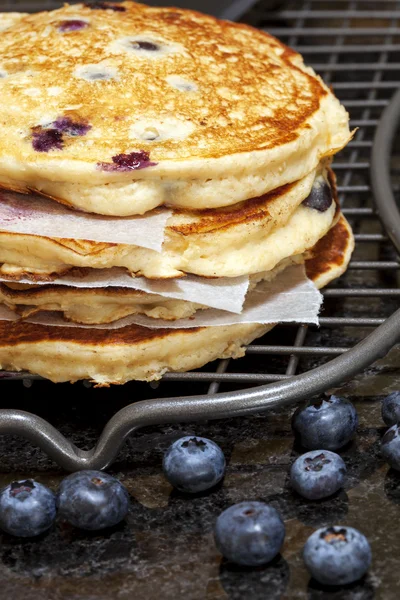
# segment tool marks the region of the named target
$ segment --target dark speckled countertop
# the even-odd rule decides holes
[[[288,487],[288,468],[298,453],[290,428],[291,409],[262,415],[176,427],[161,427],[142,430],[131,437],[110,471],[125,483],[132,497],[132,505],[127,522],[103,534],[84,533],[58,523],[49,533],[34,541],[23,541],[0,534],[0,597],[25,600],[44,598],[51,600],[134,599],[241,600],[307,599],[398,600],[400,542],[397,524],[400,519],[400,477],[392,474],[382,460],[379,451],[379,440],[384,430],[380,417],[380,394],[399,388],[400,352],[394,349],[387,358],[337,391],[355,402],[361,423],[356,440],[341,452],[348,467],[348,480],[344,490],[331,499],[312,503],[299,499]],[[82,385],[50,387],[43,382],[36,382],[30,390],[13,383],[2,383],[2,406],[10,406],[7,396],[18,392],[18,408],[35,411],[49,420],[81,447],[90,448],[107,419],[120,407],[132,400],[131,394],[145,392],[146,384],[133,384],[114,390],[87,390]],[[282,555],[268,567],[250,570],[236,568],[224,563],[214,546],[212,532],[215,519],[222,510],[232,504],[247,499],[268,501],[282,513],[287,533]],[[367,535],[372,547],[374,563],[366,580],[345,590],[327,591],[310,581],[302,563],[301,550],[306,539],[316,527],[334,523],[354,526]],[[162,451],[176,438],[187,433],[208,436],[220,444],[228,460],[226,476],[219,488],[193,498],[173,491],[161,474]],[[14,478],[33,476],[54,489],[64,474],[40,451],[21,439],[0,436],[1,484]]]

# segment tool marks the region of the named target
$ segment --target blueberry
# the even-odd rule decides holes
[[[109,172],[124,172],[141,169],[156,165],[157,163],[150,161],[150,157],[148,152],[142,150],[137,152],[132,152],[128,154],[123,153],[112,157],[112,163],[101,162],[96,164],[98,169]]]
[[[335,450],[342,447],[350,441],[354,434],[358,425],[358,420],[357,413],[352,403],[345,399],[336,396],[332,396],[328,399],[323,399],[319,401],[297,409],[293,416],[292,423],[292,427],[302,446],[308,449],[318,449]]]
[[[81,529],[90,530],[98,530],[114,526],[126,517],[129,507],[129,495],[125,487],[115,478],[105,473],[89,470],[85,470],[70,475],[61,482],[57,496],[57,501],[60,518]]]
[[[217,548],[225,558],[237,564],[245,566],[256,566],[268,563],[280,552],[285,536],[285,526],[278,512],[272,507],[262,502],[250,501],[233,505],[221,513],[216,522],[214,534]]]
[[[39,152],[47,152],[50,150],[59,149],[63,149],[64,145],[63,135],[74,136],[84,136],[92,127],[85,121],[74,121],[69,117],[60,117],[55,121],[46,126],[36,126],[32,128],[32,145],[35,150]]]
[[[308,197],[304,200],[302,204],[308,207],[316,210],[320,212],[324,212],[329,209],[331,205],[333,200],[332,191],[328,183],[321,177],[315,179],[315,181]]]
[[[34,127],[32,135],[32,145],[34,149],[38,152],[46,152],[57,149],[59,150],[63,149],[64,144],[63,141],[63,136],[61,132],[54,128],[44,129],[40,127]]]
[[[75,121],[69,117],[58,117],[57,120],[52,123],[52,128],[53,128],[60,132],[73,137],[78,136],[84,136],[91,129],[91,125],[88,124],[87,121]]]
[[[160,46],[154,43],[147,41],[135,41],[131,43],[132,48],[136,50],[154,51],[154,52],[159,50]]]
[[[389,426],[391,426],[400,421],[400,391],[395,391],[383,399],[381,407],[381,412],[383,421]]]
[[[302,496],[311,500],[316,500],[330,496],[339,490],[343,485],[346,472],[346,467],[344,462],[338,454],[324,450],[313,450],[299,457],[292,465],[290,475],[290,482],[292,487]]]
[[[394,470],[400,471],[400,431],[399,424],[396,424],[389,428],[383,437],[381,442],[381,446],[382,454],[384,458]]]
[[[179,490],[190,493],[197,493],[208,489],[214,486],[221,480],[224,475],[226,463],[224,455],[220,447],[212,441],[207,438],[186,436],[174,442],[169,448],[165,454],[163,461],[163,468],[165,476],[170,483]]]
[[[58,30],[62,33],[66,33],[80,30],[85,28],[89,26],[88,22],[82,20],[74,19],[67,19],[69,20],[61,21],[58,25]]]
[[[0,528],[11,535],[22,537],[31,537],[39,535],[50,528],[54,521],[56,516],[56,504],[55,497],[52,491],[45,486],[33,480],[26,480],[24,481],[16,481],[3,488],[0,493]]]
[[[365,574],[371,564],[371,552],[369,543],[365,536],[355,529],[350,527],[335,526],[333,527],[319,529],[309,537],[304,547],[303,556],[307,568],[315,580],[324,585],[344,585],[355,582]]]

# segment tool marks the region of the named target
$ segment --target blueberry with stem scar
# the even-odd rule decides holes
[[[214,533],[217,548],[225,558],[237,564],[245,566],[258,566],[268,563],[280,552],[285,536],[285,526],[277,510],[271,506],[262,502],[251,501],[235,504],[221,513],[217,520]]]
[[[45,486],[35,481],[29,479],[24,481],[15,481],[1,490],[0,495],[0,528],[4,531],[12,535],[20,537],[33,537],[39,535],[50,528],[54,521],[56,516],[56,504],[55,497],[52,491]]]
[[[165,477],[173,486],[182,491],[189,493],[196,493],[204,491],[216,485],[223,478],[225,471],[225,457],[220,447],[212,441],[206,438],[191,436],[187,436],[178,440],[171,445],[164,456],[163,463],[163,468]]]
[[[371,562],[371,552],[369,543],[365,536],[357,530],[351,527],[334,526],[317,530],[309,537],[304,547],[303,556],[305,564],[314,579],[322,584],[338,586],[350,584],[360,579],[367,571]]]
[[[338,454],[325,450],[315,450],[306,453],[298,458],[292,465],[290,473],[290,482],[295,491],[305,498],[312,500],[316,500],[330,496],[339,490],[343,485],[346,472],[346,467],[344,462]]]
[[[58,492],[57,499],[59,514],[60,518],[79,528],[87,530],[99,530],[114,526],[124,519],[129,509],[129,495],[125,487],[115,478],[105,473],[97,471],[85,470],[70,475],[61,482]]]

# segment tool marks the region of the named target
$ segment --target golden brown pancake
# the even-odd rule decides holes
[[[6,28],[0,39],[1,94],[0,185],[19,191],[34,190],[86,211],[123,216],[142,213],[163,204],[190,209],[219,207],[257,196],[302,178],[316,168],[321,159],[337,152],[349,141],[348,115],[331,91],[311,69],[305,66],[301,56],[268,34],[245,25],[223,21],[191,11],[172,8],[153,8],[131,2],[124,2],[117,6],[96,2],[92,7],[80,4],[24,16],[12,23],[3,16]]]
[[[286,185],[259,198],[243,202],[231,207],[188,212],[176,211],[168,221],[162,253],[132,245],[54,238],[4,232],[0,232],[0,258],[2,275],[19,278],[23,275],[47,280],[74,267],[104,269],[114,267],[124,267],[134,275],[141,275],[152,279],[181,277],[185,272],[207,277],[233,277],[253,274],[274,269],[281,261],[291,256],[300,254],[313,246],[329,230],[337,215],[335,178],[330,168],[321,168],[315,177],[311,174],[298,182]],[[310,198],[321,189],[325,191],[327,203],[320,210],[307,204]]]
[[[89,379],[102,386],[112,383],[123,383],[133,379],[149,381],[159,379],[167,371],[185,371],[199,367],[216,358],[237,357],[244,355],[244,346],[273,328],[274,325],[247,324],[191,329],[149,329],[138,326],[131,326],[113,330],[47,326],[28,323],[21,321],[14,322],[0,321],[0,368],[10,370],[27,370],[57,382]],[[345,271],[354,245],[353,235],[346,219],[342,215],[339,221],[329,233],[326,242],[321,241],[319,247],[314,248],[314,255],[306,265],[308,273],[318,287],[322,287]]]

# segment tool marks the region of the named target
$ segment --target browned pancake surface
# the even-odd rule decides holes
[[[150,162],[169,159],[212,158],[234,153],[273,148],[297,139],[308,126],[307,121],[319,108],[321,99],[328,93],[319,80],[302,69],[299,55],[268,34],[245,25],[222,21],[195,12],[172,8],[153,8],[125,1],[118,10],[105,10],[82,5],[66,6],[58,10],[26,16],[2,33],[0,44],[1,65],[8,76],[1,80],[2,103],[0,113],[7,130],[0,143],[0,154],[12,155],[21,161],[46,161],[58,158],[111,163],[113,156],[136,150],[150,153]],[[74,123],[90,127],[84,134],[64,133],[60,149],[55,144],[49,152],[35,152],[31,137],[38,133],[37,127],[47,126],[66,116]],[[133,139],[129,128],[136,123],[138,115],[143,120],[171,119],[171,132],[175,123],[190,123],[190,134],[181,136],[165,135],[156,140]],[[87,80],[76,76],[76,70],[87,65],[103,65],[116,74],[110,79]],[[80,30],[63,32],[66,20],[75,18],[85,24]],[[178,77],[194,86],[192,91],[178,88],[170,83],[170,77]],[[138,43],[152,43],[158,48],[152,53],[131,49]]]
[[[309,278],[315,281],[320,276],[343,266],[344,262],[349,259],[346,253],[348,248],[351,235],[347,223],[341,218],[338,222],[314,247],[311,251],[312,257],[306,261],[306,271]]]

